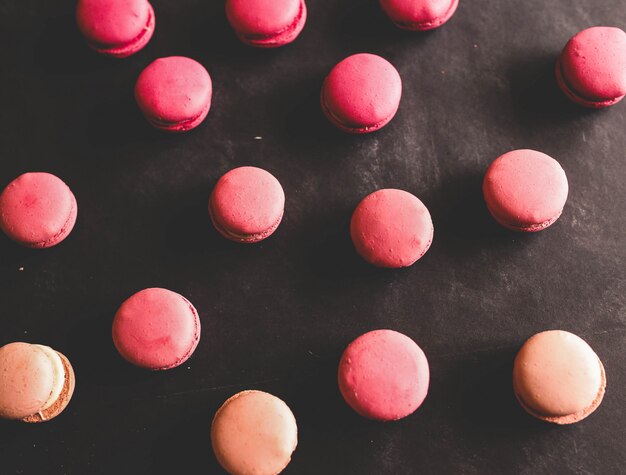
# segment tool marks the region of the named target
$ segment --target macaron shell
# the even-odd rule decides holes
[[[338,376],[339,388],[345,400],[356,412],[365,417],[377,420],[386,421],[398,420],[411,414],[421,405],[427,395],[430,377],[427,359],[423,352],[415,342],[407,336],[391,330],[377,330],[365,334],[353,341],[343,353],[339,366]]]
[[[380,0],[380,5],[385,12],[396,25],[405,29],[425,31],[431,29],[436,28],[447,22],[454,14],[458,6],[459,0]]]
[[[197,346],[200,335],[200,321],[194,306],[186,299],[177,293],[161,288],[149,288],[136,293],[124,302],[115,315],[112,331],[113,341],[120,354],[129,362],[143,368],[154,370],[164,370],[178,366],[189,358]]]
[[[229,398],[217,412],[213,420],[211,431],[211,441],[216,458],[225,470],[232,475],[275,475],[281,472],[288,464],[297,445],[297,428],[296,421],[289,407],[280,399],[270,394],[259,391],[244,391]]]
[[[275,35],[285,30],[289,29],[300,16],[304,3],[302,0],[227,0],[226,5],[226,12],[228,20],[236,31],[242,35],[262,38]]]
[[[547,421],[562,424],[574,423],[586,417],[598,407],[604,395],[606,383],[604,367],[596,354],[586,342],[577,336],[566,331],[554,330],[540,333],[530,338],[521,348],[514,363],[513,382],[516,395],[523,407],[534,416]]]
[[[372,264],[380,267],[397,268],[410,266],[423,256],[432,243],[434,230],[430,214],[425,206],[417,197],[403,190],[391,189],[383,189],[370,194],[359,203],[352,216],[350,228],[352,240],[357,251],[365,260]]]

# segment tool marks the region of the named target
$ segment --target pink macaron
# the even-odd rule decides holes
[[[322,109],[331,123],[344,132],[359,134],[373,132],[388,124],[395,115],[399,107],[402,91],[402,83],[400,75],[394,66],[382,57],[371,54],[363,53],[350,56],[343,60],[334,67],[324,81],[321,93],[321,103]]]
[[[307,10],[304,0],[226,0],[226,12],[228,20],[242,42],[248,45],[261,48],[276,48],[293,42],[301,32],[304,27],[307,16]]]
[[[144,48],[153,35],[155,27],[155,15],[152,7],[147,0],[79,0],[76,9],[76,17],[78,26],[91,48],[100,53],[108,56],[120,58],[128,57]]]
[[[428,391],[430,377],[428,361],[422,349],[408,336],[392,330],[375,330],[360,336],[348,346],[341,357],[338,373],[339,388],[347,404],[363,417],[381,421],[399,420],[411,414],[423,403]]]
[[[433,239],[434,229],[430,214],[427,208],[417,197],[403,190],[391,189],[381,189],[365,197],[359,204],[353,213],[350,226],[351,238],[358,253],[368,262],[378,267],[397,268],[410,266],[423,256],[429,248]]]
[[[567,97],[577,104],[590,108],[604,108],[615,104],[622,100],[626,94],[626,32],[618,28],[598,26],[583,30],[571,38],[563,50],[557,62],[556,69],[557,82]]]
[[[270,173],[260,168],[247,166],[234,169],[228,172],[219,179],[210,197],[209,204],[209,212],[212,222],[219,233],[232,241],[246,243],[253,243],[261,241],[273,234],[278,227],[282,219],[284,211],[285,197],[283,189],[278,180]]]
[[[70,188],[60,179],[52,174],[40,172],[24,173],[11,182],[4,190],[0,196],[0,227],[9,238],[27,247],[36,248],[46,248],[54,246],[64,240],[71,232],[75,224],[77,216],[77,202]]]
[[[560,217],[568,195],[568,182],[564,171],[558,162],[546,154],[532,150],[515,150],[502,155],[491,164],[486,173],[483,183],[483,193],[488,210],[497,222],[508,229],[521,232],[537,232],[550,226]]]
[[[403,29],[418,31],[424,31],[434,29],[439,27],[448,21],[455,14],[460,0],[379,0],[381,7],[395,25]]]
[[[194,60],[186,57],[172,56],[157,59],[145,68],[140,75],[135,86],[135,97],[139,107],[148,121],[156,128],[170,132],[185,132],[198,126],[206,117],[210,109],[212,97],[212,81],[208,72],[201,64]]]
[[[200,321],[196,309],[184,296],[163,288],[148,288],[134,294],[121,305],[114,318],[112,329],[113,341],[121,356],[134,365],[151,370],[166,370],[179,366],[191,356],[197,346],[200,336]]]

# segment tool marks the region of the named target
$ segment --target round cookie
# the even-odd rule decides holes
[[[379,0],[382,9],[392,21],[397,26],[403,29],[418,31],[424,31],[438,28],[448,21],[455,14],[460,0]]]
[[[603,398],[606,385],[606,375],[601,361],[591,347],[579,337],[566,331],[553,330],[538,333],[525,342],[515,359],[513,373],[513,385],[516,396],[523,408],[530,414],[542,420],[558,424],[569,424],[577,422],[585,418],[597,409]]]
[[[411,338],[398,332],[390,330],[375,330],[360,336],[348,346],[341,357],[338,373],[339,388],[347,404],[363,417],[381,421],[391,421],[401,419],[413,413],[422,403],[427,395],[430,377],[428,361],[423,351]]]
[[[185,297],[169,290],[161,288],[148,288],[134,294],[121,305],[114,318],[112,329],[113,342],[121,356],[134,365],[151,370],[165,370],[179,366],[191,356],[197,346],[200,336],[200,322],[196,309]]]
[[[276,475],[283,471],[289,463],[297,445],[297,427],[295,417],[289,408],[281,399],[262,391],[248,390],[236,394],[227,400],[214,416],[211,429],[211,442],[216,457],[221,466],[231,475]]]

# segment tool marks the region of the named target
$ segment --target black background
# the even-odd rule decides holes
[[[124,60],[105,59],[87,50],[73,23],[73,2],[66,0],[1,0],[0,5],[0,186],[26,171],[47,171],[59,175],[75,192],[80,209],[76,228],[65,242],[49,250],[26,250],[0,237],[0,345],[18,340],[50,345],[68,356],[76,369],[77,388],[69,408],[53,422],[35,425],[0,422],[0,472],[32,474],[221,473],[210,448],[209,427],[216,408],[236,391],[253,388],[269,391],[288,402],[299,423],[299,444],[286,474],[542,473],[624,473],[626,461],[626,274],[626,214],[626,102],[603,111],[589,111],[569,103],[554,85],[553,66],[557,54],[575,32],[594,25],[626,26],[624,0],[462,0],[456,15],[445,27],[430,33],[404,32],[393,27],[372,0],[309,0],[309,21],[294,44],[268,52],[240,45],[226,22],[222,0],[154,0],[157,32],[143,52]],[[512,359],[525,338],[545,329],[567,329],[585,338],[603,359],[609,381],[601,408],[585,421],[570,427],[554,427],[527,416],[513,398],[510,381]],[[363,331],[389,327],[411,336],[427,352],[433,380],[424,406],[403,421],[384,424],[360,419],[342,401],[336,385],[336,367],[343,348]],[[151,373],[133,368],[114,353],[109,328],[118,305],[132,293],[149,286],[163,286],[186,295],[201,313],[201,343],[187,364],[167,372]],[[563,215],[552,228],[534,235],[519,235],[500,228],[487,214],[481,195],[481,179],[491,160],[514,148],[534,148],[557,158],[567,173],[571,190]],[[348,232],[350,213],[363,196],[386,186],[412,191],[430,208],[435,227],[434,243],[424,258],[407,270],[382,270],[366,265],[353,251]],[[350,53],[378,53],[394,63],[403,78],[403,96],[398,115],[384,130],[365,136],[350,136],[334,130],[323,118],[318,103],[320,84],[331,67]],[[184,54],[204,63],[214,80],[214,100],[208,119],[195,131],[174,137],[151,129],[138,112],[131,93],[138,74],[153,58]],[[219,176],[242,164],[264,167],[281,181],[287,196],[285,219],[275,234],[262,244],[245,246],[225,241],[210,227],[206,199]]]

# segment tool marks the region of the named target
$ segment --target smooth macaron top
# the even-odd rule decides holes
[[[403,28],[425,30],[435,28],[446,22],[454,13],[458,5],[458,0],[380,0],[380,4],[382,8],[392,21]]]
[[[257,36],[261,38],[274,35],[290,28],[300,15],[303,7],[303,0],[227,0],[226,5],[226,13],[229,21],[235,30],[239,33],[246,36]]]
[[[370,194],[361,201],[353,213],[350,226],[351,237],[357,252],[367,261],[379,267],[397,268],[409,266],[418,260],[429,248],[432,242],[434,230],[430,214],[424,204],[412,194],[402,190],[392,189],[383,189]]]
[[[535,416],[549,421],[563,424],[576,422],[593,412],[601,402],[606,382],[603,367],[597,355],[587,343],[579,337],[566,331],[554,330],[538,333],[525,342],[515,359],[513,377],[515,393],[525,409]]]
[[[338,373],[339,388],[345,400],[356,412],[365,417],[383,421],[398,420],[411,414],[421,405],[427,395],[430,377],[429,367],[425,354],[417,344],[408,336],[392,330],[375,330],[360,336],[348,346],[341,357]]]
[[[350,56],[338,63],[325,79],[322,92],[322,107],[333,123],[341,128],[356,132],[362,132],[379,129],[391,120],[398,110],[402,91],[402,83],[399,73],[393,65],[383,58],[374,54],[363,53]]]
[[[74,195],[66,184],[56,176],[48,173],[37,172],[23,174],[11,182],[4,190],[0,196],[0,227],[10,238],[26,246],[38,248],[50,247],[65,239],[74,226],[77,214],[77,205]]]
[[[283,216],[285,201],[284,191],[278,180],[270,173],[260,168],[246,166],[230,170],[219,179],[210,197],[209,208],[210,214],[218,231],[227,237],[239,241],[258,241],[272,234],[279,224]]]
[[[158,127],[178,130],[180,125],[185,130],[184,123],[191,122],[195,126],[195,119],[204,118],[210,106],[212,97],[212,83],[209,73],[201,64],[194,60],[186,57],[172,56],[157,59],[145,68],[140,75],[135,86],[135,97],[140,108],[148,120]]]
[[[120,354],[128,361],[137,366],[153,370],[164,370],[178,366],[189,358],[197,346],[200,335],[200,321],[196,310],[190,302],[181,295],[166,289],[158,288],[148,288],[134,294],[121,305],[114,318],[112,330],[113,341]]]
[[[568,182],[564,171],[558,162],[546,154],[532,150],[516,150],[507,153],[496,159],[487,170],[483,183],[483,193],[489,211],[500,224],[511,229],[521,231],[538,231],[551,225],[561,214],[568,195]]]
[[[225,470],[232,475],[275,475],[281,472],[288,464],[297,445],[297,425],[293,414],[287,405],[280,399],[270,394],[260,391],[243,391],[229,398],[217,412],[213,420],[211,431],[211,441],[216,458]]]
[[[591,102],[615,101],[626,95],[626,32],[618,28],[598,26],[586,29],[575,35],[567,44],[561,54],[559,62],[563,80],[572,92]]]

